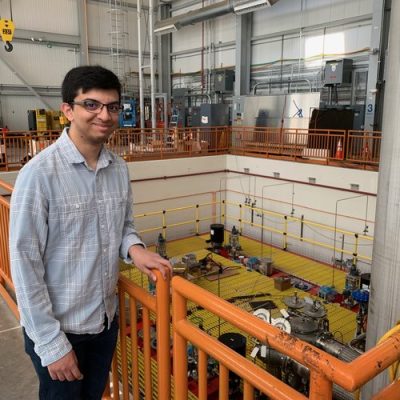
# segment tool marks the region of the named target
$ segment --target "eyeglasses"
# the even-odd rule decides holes
[[[101,113],[102,110],[104,106],[106,107],[108,112],[114,114],[119,113],[122,109],[122,108],[119,102],[114,102],[106,104],[100,102],[96,100],[90,99],[86,99],[82,101],[75,101],[68,103],[71,105],[78,105],[83,107],[86,111],[97,114]]]

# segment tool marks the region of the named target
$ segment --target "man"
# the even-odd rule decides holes
[[[67,73],[62,84],[63,103],[61,109],[70,122],[70,128],[66,128],[56,143],[41,152],[22,168],[17,179],[11,202],[10,225],[10,243],[11,267],[24,334],[26,352],[30,355],[40,382],[39,399],[100,399],[104,389],[117,339],[118,325],[116,314],[116,291],[119,257],[134,263],[136,267],[154,280],[155,276],[152,270],[158,269],[164,277],[172,270],[169,262],[158,255],[146,250],[133,225],[132,216],[132,194],[127,166],[124,161],[103,147],[117,125],[120,108],[121,85],[114,73],[98,66],[76,67]]]

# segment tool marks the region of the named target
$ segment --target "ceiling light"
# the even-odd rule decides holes
[[[271,7],[271,4],[269,0],[251,0],[249,1],[242,1],[237,3],[234,7],[234,12],[239,15],[242,14],[252,12],[259,8],[267,7]]]
[[[175,24],[167,24],[169,25],[159,26],[154,28],[154,33],[157,34],[161,35],[164,34],[175,32],[179,29],[177,27]]]

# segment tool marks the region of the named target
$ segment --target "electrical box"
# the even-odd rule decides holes
[[[37,109],[35,110],[36,118],[36,123],[37,131],[39,132],[43,132],[48,130],[47,116],[46,111],[45,109]]]
[[[34,110],[29,110],[27,111],[28,119],[28,129],[31,131],[36,131],[37,126],[36,125],[36,111]]]
[[[195,106],[191,108],[191,126],[196,127],[202,126],[201,125],[201,111],[200,106]]]
[[[324,76],[325,76],[324,81],[324,86],[333,85],[348,84],[352,82],[352,73],[353,59],[342,59],[340,60],[335,60],[327,61],[325,65]]]
[[[213,75],[214,77],[214,88],[215,92],[222,93],[232,93],[234,89],[235,74],[235,70],[221,70],[219,71],[215,71]]]
[[[178,89],[173,89],[172,94],[173,99],[174,107],[183,108],[190,107],[191,105],[191,101],[190,96],[191,90],[187,88],[176,88]]]
[[[232,124],[235,125],[242,125],[244,119],[245,101],[246,98],[243,96],[234,96],[233,99],[232,106],[233,104],[232,111]]]
[[[121,106],[122,104],[122,109],[119,115],[119,126],[122,127],[135,127],[136,125],[136,103],[135,99],[132,99],[128,100],[122,101]]]
[[[229,105],[220,103],[221,104],[212,104],[204,103],[200,105],[200,126],[204,127],[207,126],[225,126],[229,125]]]

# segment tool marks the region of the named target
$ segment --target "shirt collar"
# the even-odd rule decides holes
[[[75,164],[85,163],[85,159],[70,138],[68,134],[68,128],[64,128],[63,132],[57,142],[62,149],[63,153],[68,163]],[[100,153],[98,161],[98,167],[103,168],[107,166],[113,162],[113,158],[111,152],[103,146]]]

